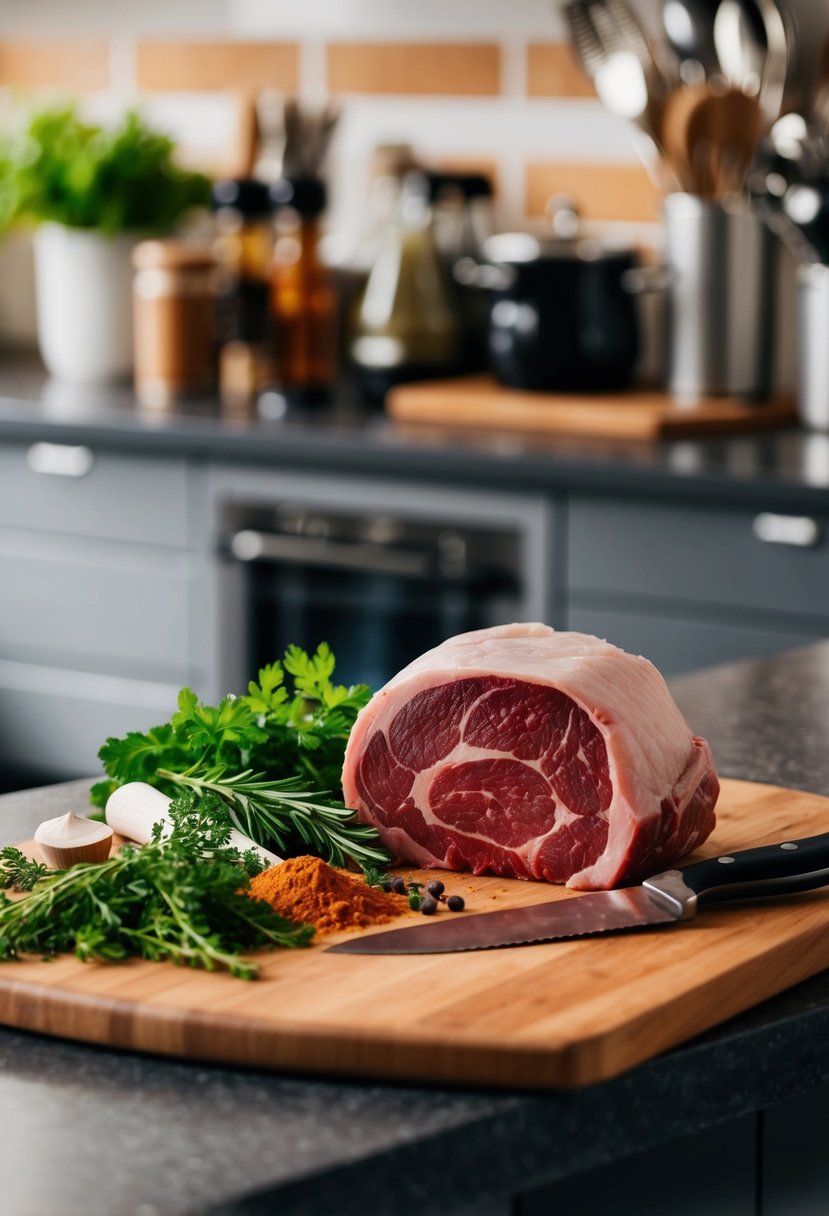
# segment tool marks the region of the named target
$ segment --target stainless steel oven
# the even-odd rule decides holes
[[[274,478],[267,497],[250,484],[223,491],[218,498],[218,558],[224,587],[220,647],[226,689],[242,686],[261,664],[281,655],[290,642],[310,649],[324,639],[336,654],[338,679],[344,683],[365,682],[377,688],[418,654],[453,634],[518,619],[549,619],[547,550],[549,535],[546,503],[438,489],[322,482],[316,494],[288,492],[296,478]],[[274,496],[278,484],[286,492]]]

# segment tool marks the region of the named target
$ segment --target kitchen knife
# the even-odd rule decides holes
[[[653,876],[639,886],[594,893],[537,905],[473,915],[446,917],[437,922],[353,938],[328,948],[330,952],[349,954],[397,955],[454,952],[531,944],[586,935],[673,923],[694,918],[698,908],[721,901],[750,899],[809,890],[829,884],[829,832],[816,836],[727,854]]]

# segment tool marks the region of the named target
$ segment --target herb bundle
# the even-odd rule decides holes
[[[258,972],[257,963],[244,957],[242,951],[307,945],[314,928],[285,920],[268,905],[247,895],[250,879],[263,868],[253,850],[243,855],[229,846],[230,827],[222,800],[209,792],[203,795],[186,794],[173,800],[169,812],[173,826],[170,835],[162,839],[159,823],[150,842],[142,846],[126,845],[106,863],[80,863],[67,870],[49,870],[12,847],[0,850],[0,887],[29,893],[16,901],[0,893],[0,960],[7,961],[32,952],[47,957],[72,950],[82,960],[120,961],[133,956],[211,970],[226,970],[238,978],[254,979]]]
[[[188,687],[179,693],[178,711],[167,724],[106,741],[99,754],[109,779],[93,786],[92,802],[102,808],[115,788],[129,781],[146,781],[173,797],[185,790],[219,796],[233,825],[256,842],[285,856],[311,850],[337,866],[350,859],[361,865],[386,865],[389,859],[374,829],[361,823],[331,792],[339,789],[345,748],[356,715],[372,696],[367,685],[346,686],[333,684],[335,657],[323,642],[311,656],[295,645],[288,648],[282,660],[262,668],[244,696],[226,696],[217,707],[205,706]]]

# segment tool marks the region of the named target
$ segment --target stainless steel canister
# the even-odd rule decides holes
[[[803,424],[814,430],[829,431],[829,266],[819,264],[801,265],[798,271],[798,408]]]
[[[667,341],[668,386],[674,398],[682,404],[692,404],[705,396],[728,395],[761,398],[767,394],[771,384],[774,306],[774,238],[741,197],[714,202],[688,194],[671,194],[664,201],[666,260],[669,275]]]

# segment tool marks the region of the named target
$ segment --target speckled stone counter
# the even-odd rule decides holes
[[[278,401],[262,412],[225,411],[215,400],[194,401],[167,411],[141,409],[128,387],[87,388],[65,384],[49,379],[36,362],[0,353],[0,442],[47,441],[123,451],[175,454],[242,462],[413,477],[425,481],[514,487],[519,480],[523,490],[576,489],[588,492],[636,492],[644,496],[671,493],[690,499],[816,510],[826,505],[829,486],[829,436],[792,429],[774,433],[706,440],[663,442],[616,442],[396,424],[377,411],[366,409],[344,388],[329,407],[280,414]]]
[[[6,1216],[168,1216],[215,1211],[240,1215],[279,1211],[280,1216],[343,1216],[370,1211],[406,1216],[429,1208],[439,1194],[442,1214],[507,1212],[506,1197],[805,1093],[829,1080],[829,972],[824,974],[606,1085],[575,1092],[530,1095],[337,1082],[193,1065],[96,1049],[0,1030],[0,1107],[4,1115],[0,1149],[0,1211]],[[677,699],[695,729],[710,739],[723,775],[773,782],[829,794],[829,648],[829,642],[764,661],[736,664],[675,682]],[[83,797],[86,784],[80,783],[0,797],[0,837],[5,843],[28,835],[37,822]]]

